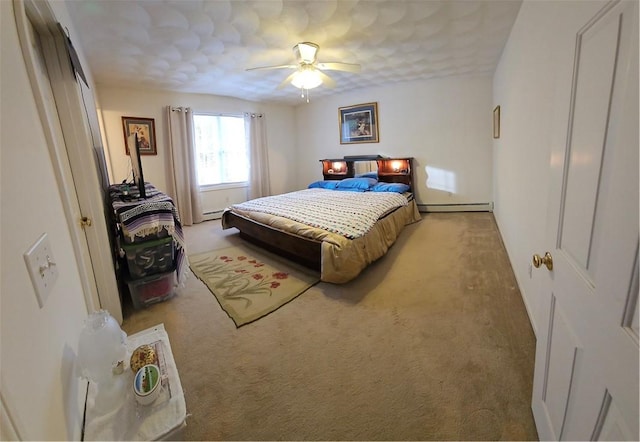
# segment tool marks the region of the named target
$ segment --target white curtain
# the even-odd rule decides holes
[[[183,226],[203,222],[202,207],[197,176],[194,141],[194,126],[191,108],[166,106],[169,135],[168,176],[167,193],[173,200],[178,210]]]
[[[249,191],[249,199],[252,199],[270,195],[269,165],[267,152],[266,125],[264,114],[244,113],[245,128],[250,158]]]

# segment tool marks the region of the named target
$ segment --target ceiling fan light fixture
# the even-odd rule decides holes
[[[319,74],[316,70],[312,69],[303,69],[295,73],[295,74],[291,82],[291,84],[298,88],[303,89],[312,89],[317,87],[322,84],[322,80]]]
[[[343,71],[355,73],[360,71],[360,65],[353,63],[346,63],[339,61],[318,63],[317,58],[319,47],[317,44],[309,42],[301,42],[292,47],[296,57],[296,64],[266,66],[246,69],[250,70],[285,69],[295,69],[295,71],[288,76],[276,88],[281,89],[289,83],[300,90],[302,98],[306,98],[309,103],[309,91],[321,85],[323,85],[329,88],[334,88],[336,84],[334,80],[322,71],[329,70]]]

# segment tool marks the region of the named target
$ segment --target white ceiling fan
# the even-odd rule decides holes
[[[322,71],[332,70],[339,71],[343,71],[355,73],[360,72],[360,65],[356,64],[339,62],[318,62],[317,57],[319,47],[317,44],[309,42],[301,42],[292,47],[296,56],[297,64],[291,64],[250,68],[246,71],[258,70],[281,69],[295,69],[295,71],[282,81],[278,88],[281,89],[285,86],[290,83],[296,87],[301,89],[304,98],[304,90],[308,90],[323,84],[330,88],[335,87],[335,81]]]

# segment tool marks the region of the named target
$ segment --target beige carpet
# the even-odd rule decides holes
[[[292,262],[258,250],[253,246],[242,244],[232,247],[228,247],[198,254],[188,254],[191,271],[207,286],[223,308],[238,327],[254,321],[272,312],[298,296],[320,280],[319,273],[297,266]]]
[[[237,329],[203,283],[192,276],[179,296],[126,316],[123,329],[130,334],[162,322],[167,329],[185,393],[188,414],[184,440],[532,440],[538,438],[530,409],[535,345],[535,338],[491,213],[444,213],[424,215],[422,221],[407,227],[387,254],[348,284],[336,285],[320,282],[282,308],[253,323]],[[222,231],[218,220],[184,229],[190,254],[243,243],[234,229]]]

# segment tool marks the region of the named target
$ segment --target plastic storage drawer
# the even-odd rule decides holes
[[[134,308],[138,309],[143,308],[151,304],[163,301],[173,296],[175,288],[175,271],[171,271],[166,273],[154,275],[139,279],[130,280],[127,282]]]
[[[125,252],[129,273],[132,278],[139,278],[166,272],[173,268],[174,260],[174,248],[172,236],[168,238],[136,244],[122,245],[122,247]]]

